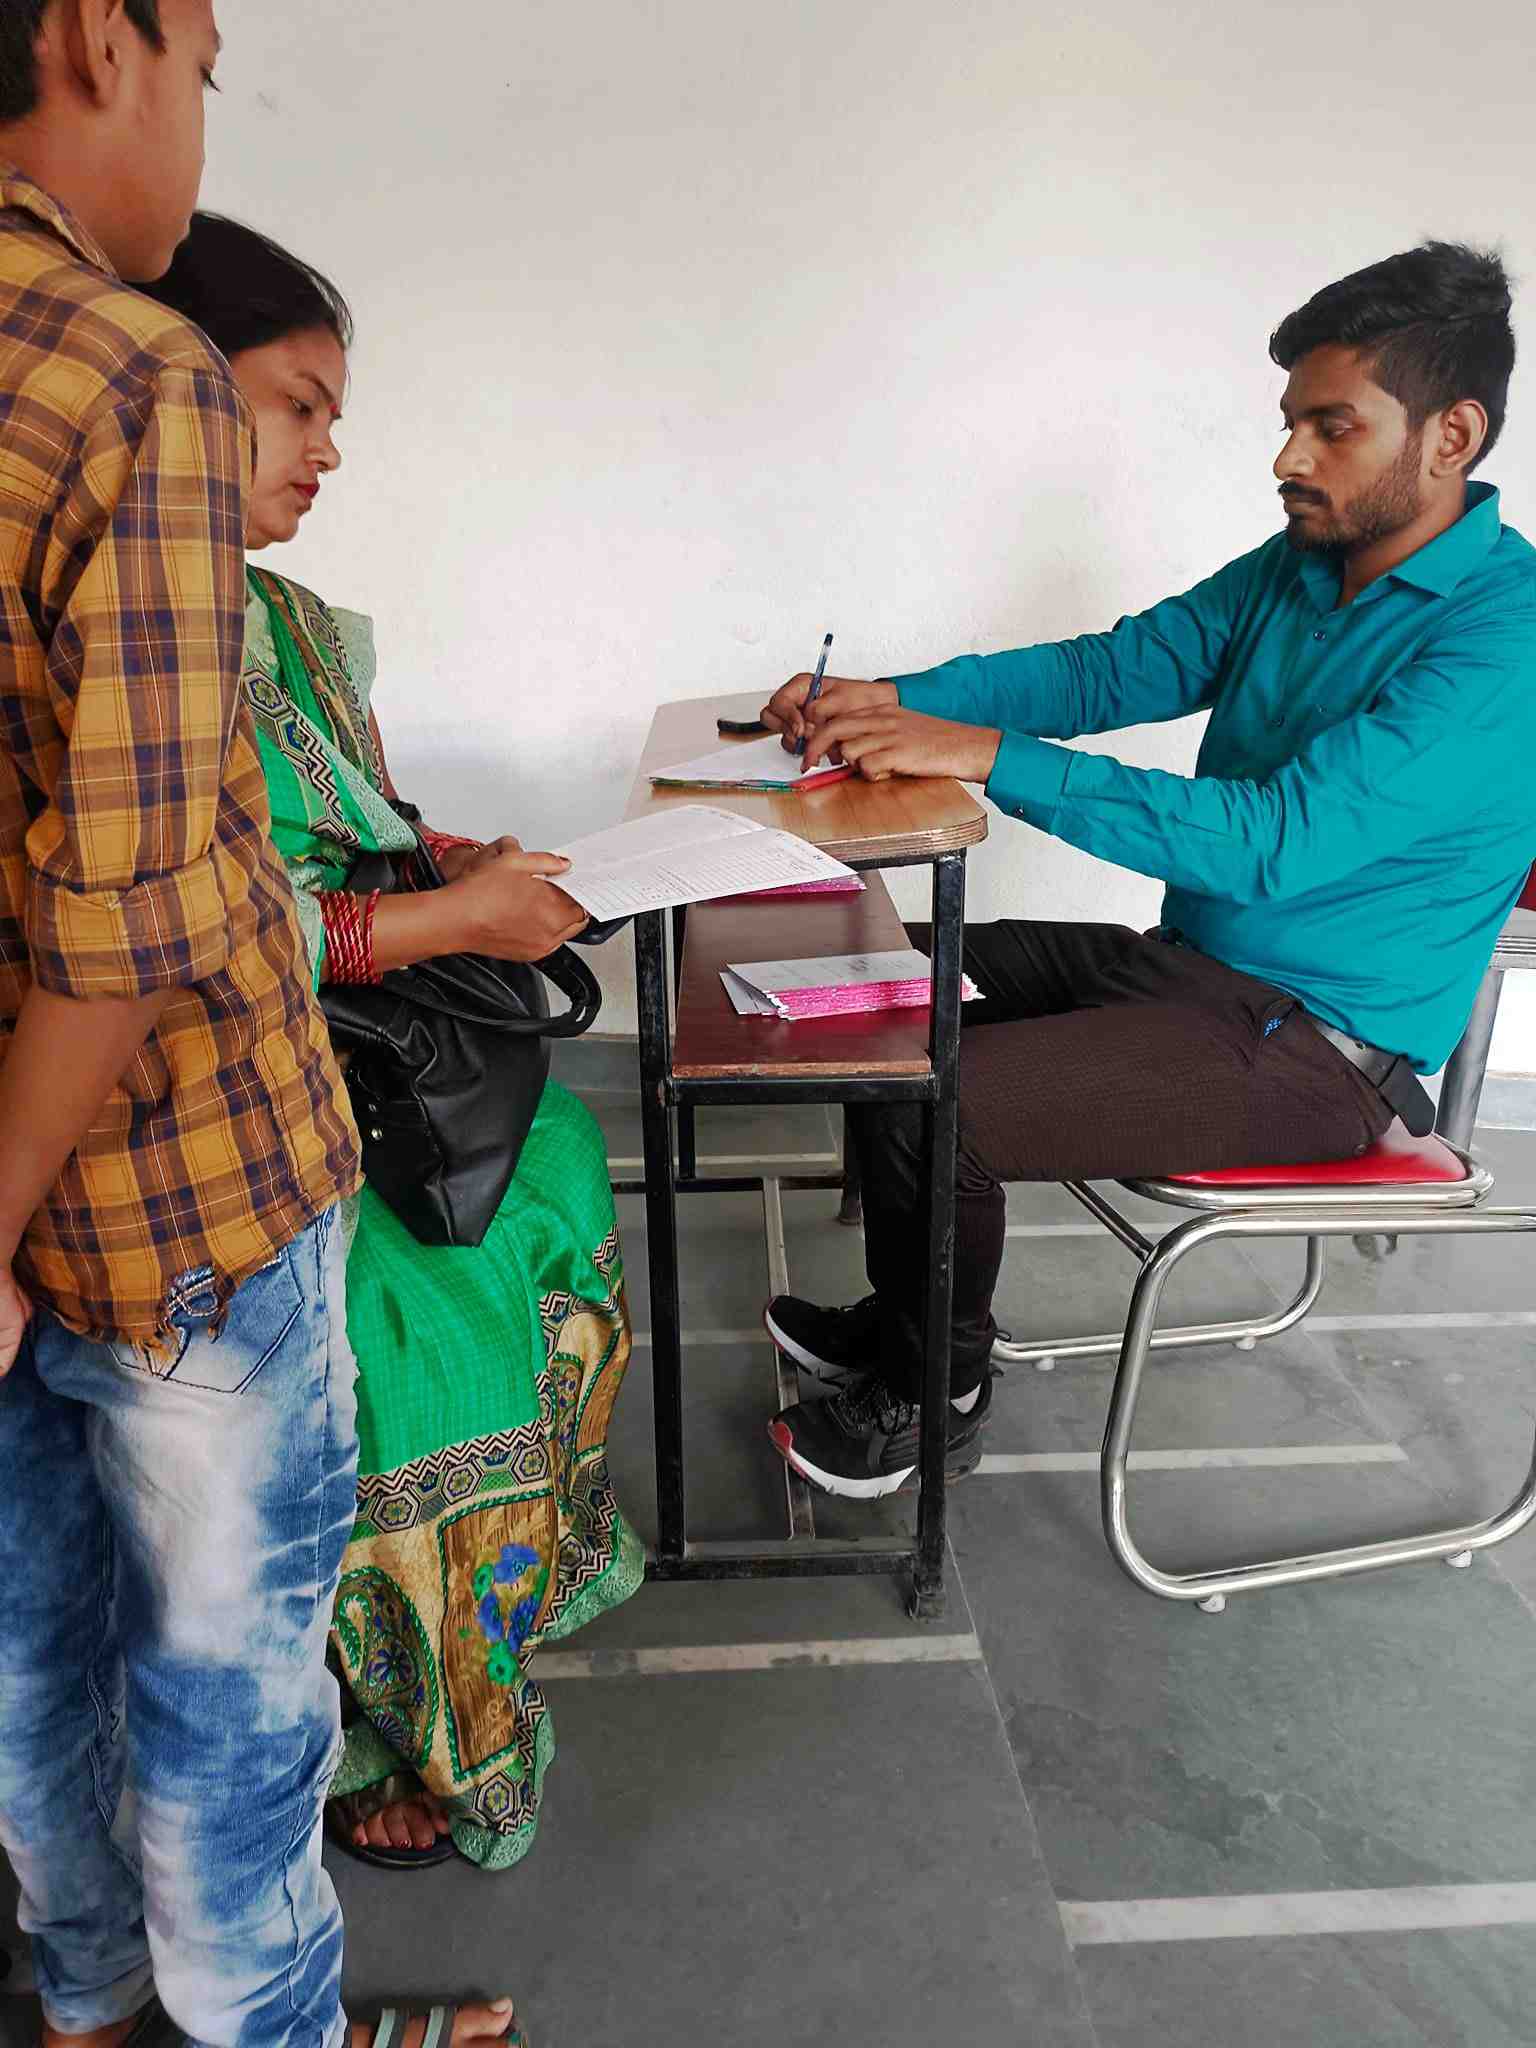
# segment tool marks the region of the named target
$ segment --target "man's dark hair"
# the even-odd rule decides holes
[[[1459,400],[1477,400],[1488,416],[1488,431],[1477,460],[1492,450],[1503,425],[1516,345],[1510,323],[1511,285],[1499,255],[1460,244],[1432,240],[1370,266],[1324,288],[1282,322],[1270,339],[1270,357],[1288,372],[1300,358],[1322,345],[1341,344],[1369,358],[1370,376],[1403,405],[1414,428]]]
[[[347,351],[355,334],[352,313],[340,290],[321,273],[251,227],[216,214],[198,212],[165,277],[142,290],[198,325],[226,358],[304,332],[327,329]]]
[[[39,91],[35,48],[50,0],[0,0],[0,126],[21,120],[35,110]],[[125,14],[158,52],[166,48],[159,15],[159,0],[126,0]]]

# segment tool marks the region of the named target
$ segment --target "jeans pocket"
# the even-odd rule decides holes
[[[155,1378],[167,1378],[173,1376],[186,1350],[190,1334],[187,1328],[173,1322],[164,1344],[155,1346],[134,1343],[125,1339],[108,1339],[105,1346],[119,1366],[129,1371]]]
[[[170,1346],[163,1350],[115,1342],[109,1347],[121,1365],[199,1391],[238,1394],[247,1389],[285,1340],[304,1307],[306,1295],[293,1263],[311,1237],[307,1232],[273,1261],[246,1280],[226,1302],[221,1303],[211,1267],[181,1276],[173,1285],[168,1302]]]

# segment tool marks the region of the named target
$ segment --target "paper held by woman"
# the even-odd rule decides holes
[[[684,805],[596,833],[555,849],[573,862],[569,871],[553,880],[597,919],[608,920],[722,897],[853,875],[843,863],[793,835],[708,806]]]

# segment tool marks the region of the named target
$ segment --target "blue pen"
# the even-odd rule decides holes
[[[802,715],[814,704],[820,694],[828,655],[833,641],[833,634],[829,631],[825,636],[816,668],[802,710]],[[806,744],[803,732],[795,747],[796,755],[804,756]]]

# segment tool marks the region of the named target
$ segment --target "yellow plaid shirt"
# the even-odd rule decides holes
[[[30,984],[79,999],[173,991],[157,1027],[110,1095],[26,1233],[16,1272],[31,1296],[79,1333],[158,1346],[178,1281],[207,1267],[225,1295],[358,1183],[356,1134],[308,975],[288,881],[269,837],[266,786],[240,686],[245,601],[243,526],[254,439],[250,417],[223,361],[192,326],[122,284],[81,226],[28,180],[0,166],[0,1057]]]

